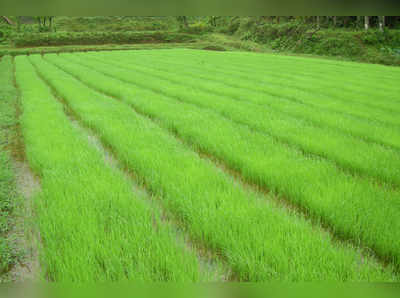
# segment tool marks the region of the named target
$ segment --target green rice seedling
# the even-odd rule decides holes
[[[91,127],[100,137],[103,142],[112,148],[118,158],[138,175],[149,190],[161,196],[163,206],[178,217],[191,237],[226,259],[238,280],[257,281],[280,280],[300,281],[311,280],[379,280],[392,279],[390,272],[384,271],[367,257],[363,261],[357,250],[338,244],[334,244],[330,236],[303,218],[281,207],[277,207],[269,195],[261,196],[245,188],[211,162],[201,158],[184,144],[151,120],[136,113],[125,104],[95,91],[38,56],[31,56],[31,60],[39,72],[87,126]],[[197,121],[198,135],[191,140],[200,142],[199,137],[204,141],[208,138],[207,144],[213,143],[217,151],[229,143],[226,149],[241,154],[242,142],[241,135],[247,131],[235,126],[236,134],[232,135],[229,121],[221,125],[221,118],[216,116],[207,128]],[[253,167],[261,154],[274,154],[276,165],[285,160],[281,156],[292,155],[296,158],[287,161],[302,163],[306,166],[320,163],[303,158],[299,153],[277,146],[268,151],[260,152],[255,151],[253,156],[246,154],[242,157],[253,161]],[[126,86],[105,76],[101,79],[92,73],[86,73],[86,77],[94,84],[112,89],[126,90]],[[356,192],[362,190],[363,185],[350,180],[345,187]],[[149,97],[142,100],[157,109],[164,109],[155,95],[156,102]],[[259,136],[255,134],[246,145],[254,149]],[[188,119],[198,114],[195,110],[187,109],[183,115]],[[210,113],[202,113],[204,122],[210,120]],[[182,128],[189,132],[194,128],[187,126],[182,120]],[[333,190],[327,196],[327,200],[333,201]],[[278,173],[276,178],[282,178],[283,172],[276,168]],[[293,180],[281,179],[281,183],[288,182],[294,184]],[[296,164],[288,168],[293,175]],[[303,184],[296,188],[296,192],[307,186]],[[287,171],[284,178],[289,178],[291,174]],[[347,176],[341,176],[342,181],[346,182]],[[259,168],[267,166],[260,161]],[[135,93],[141,90],[130,87]],[[305,175],[305,183],[311,176]],[[281,170],[289,164],[282,164]],[[82,74],[88,69],[81,68]],[[132,102],[140,99],[132,97]]]
[[[102,155],[94,146],[90,145],[87,136],[73,125],[64,113],[63,107],[52,95],[50,89],[39,79],[27,57],[16,57],[16,80],[21,92],[22,108],[21,123],[28,161],[34,172],[40,176],[42,191],[35,196],[36,218],[41,239],[40,257],[42,269],[42,278],[52,281],[96,282],[133,280],[138,281],[199,281],[206,277],[200,272],[197,257],[176,241],[176,233],[171,227],[162,223],[160,211],[145,202],[145,197],[133,191],[132,185],[119,170],[106,165]]]
[[[281,97],[271,96],[267,94],[250,96],[252,93],[247,94],[248,90],[239,90],[242,89],[260,89],[264,88],[264,83],[256,78],[246,81],[245,79],[251,72],[241,72],[240,77],[229,72],[225,74],[221,74],[220,69],[225,66],[213,66],[209,68],[202,63],[200,69],[204,69],[205,73],[200,77],[203,79],[220,81],[231,87],[239,87],[241,89],[235,88],[234,93],[229,94],[235,99],[254,102],[256,105],[262,105],[257,108],[279,113],[283,116],[288,115],[292,118],[306,120],[315,126],[328,127],[335,130],[353,135],[369,142],[374,142],[398,149],[400,148],[400,143],[399,130],[397,126],[383,123],[379,120],[370,120],[362,118],[354,117],[333,111],[311,106],[298,102],[291,101]],[[148,67],[160,69],[166,59],[159,60],[149,60],[154,55],[148,55],[145,57],[136,56],[135,64],[139,64],[147,61]],[[194,67],[191,66],[190,73],[185,75],[185,83],[188,77],[194,77],[199,78]],[[181,70],[174,62],[173,65],[167,66],[165,70],[172,67],[176,73],[180,74]],[[103,61],[108,61],[112,56],[103,56]],[[134,61],[132,57],[131,61],[123,64],[125,67]],[[245,93],[241,98],[237,96],[238,92]],[[212,77],[208,76],[211,70],[215,75]],[[218,93],[218,89],[213,88],[212,93]],[[246,83],[251,81],[251,87]],[[259,97],[262,101],[258,102]],[[167,79],[171,79],[170,75]],[[272,99],[267,101],[264,99]],[[258,77],[263,77],[259,74]]]
[[[357,114],[369,120],[375,115],[374,119],[381,121],[390,116],[389,121],[394,120],[398,124],[398,120],[395,116],[400,110],[397,94],[400,90],[396,89],[390,92],[381,92],[385,86],[397,86],[395,82],[387,82],[377,88],[372,88],[378,84],[375,80],[369,82],[369,86],[359,90],[353,88],[348,91],[341,90],[350,83],[346,81],[337,81],[333,78],[325,79],[319,75],[311,79],[309,74],[304,73],[305,69],[298,75],[289,75],[295,67],[278,64],[281,70],[277,69],[263,68],[259,69],[241,64],[232,69],[232,65],[237,61],[233,59],[222,63],[223,59],[204,59],[200,53],[197,59],[192,57],[186,58],[182,57],[177,61],[172,58],[154,55],[145,55],[141,52],[134,56],[130,53],[121,53],[121,55],[103,55],[108,60],[112,60],[118,57],[119,62],[126,62],[135,65],[140,65],[160,69],[170,69],[174,67],[174,73],[187,73],[190,78],[200,78],[212,81],[263,93],[271,99],[278,99],[307,106],[311,108],[320,103],[319,108],[338,114],[352,115],[353,112],[359,113],[365,109],[365,114]],[[364,91],[366,100],[360,101],[354,100]],[[214,75],[213,77],[207,76],[211,70]],[[252,99],[251,93],[247,96]],[[284,75],[280,75],[283,69]],[[279,81],[276,77],[282,77]],[[160,51],[168,53],[170,51]]]
[[[370,144],[346,134],[323,128],[317,127],[301,120],[291,118],[281,114],[263,110],[254,104],[243,101],[238,103],[226,96],[222,97],[211,93],[180,85],[178,82],[184,80],[183,77],[176,79],[176,83],[170,83],[157,77],[158,71],[129,70],[121,67],[112,66],[95,61],[92,62],[82,56],[78,62],[89,67],[124,81],[132,83],[141,88],[146,88],[185,102],[190,102],[202,107],[210,108],[217,111],[227,118],[265,133],[283,142],[297,147],[306,152],[330,159],[343,168],[353,173],[358,173],[376,178],[381,182],[400,186],[400,154],[396,151],[377,144]],[[174,77],[174,74],[163,73],[162,76]],[[58,58],[54,55],[47,58],[52,61]],[[64,62],[60,61],[61,67]]]
[[[278,78],[295,79],[293,87],[299,87],[304,90],[312,90],[319,93],[326,94],[324,89],[318,88],[312,84],[304,85],[295,84],[304,80],[312,83],[317,82],[328,88],[328,92],[335,91],[332,87],[337,86],[336,91],[342,93],[335,93],[341,97],[346,94],[357,96],[348,98],[349,101],[353,101],[371,103],[370,91],[372,82],[380,85],[380,88],[372,90],[374,94],[378,94],[384,97],[382,101],[388,103],[398,101],[394,92],[398,92],[399,88],[396,83],[398,77],[400,73],[396,67],[391,67],[343,62],[333,65],[321,62],[319,59],[315,59],[277,55],[256,55],[249,53],[225,53],[221,55],[220,53],[210,53],[188,50],[177,50],[182,58],[178,63],[184,62],[187,66],[201,62],[203,66],[216,63],[224,69],[228,69],[235,73],[242,72],[244,66],[254,71],[254,77],[257,78],[257,73]],[[171,52],[170,58],[174,58],[174,51],[160,51],[151,56],[160,56],[166,59]],[[374,102],[381,107],[386,108],[379,102]],[[356,66],[362,65],[362,69]],[[331,97],[336,95],[332,92]]]
[[[384,111],[374,108],[370,109],[362,115],[352,115],[351,113],[359,113],[363,109],[346,99],[343,105],[350,113],[330,109],[331,105],[337,103],[330,97],[321,101],[320,95],[314,90],[306,95],[311,105],[298,100],[302,97],[299,91],[287,86],[289,82],[297,82],[301,78],[292,78],[281,80],[281,84],[275,85],[264,79],[271,79],[272,74],[267,76],[246,67],[242,65],[239,75],[233,70],[223,71],[227,65],[231,65],[232,61],[225,64],[213,64],[209,65],[202,61],[196,64],[192,59],[186,61],[182,58],[184,64],[181,68],[175,61],[165,66],[166,58],[156,59],[152,58],[154,54],[143,56],[142,52],[135,56],[119,53],[101,55],[102,61],[115,63],[114,59],[118,60],[118,65],[133,68],[138,71],[150,71],[154,69],[168,71],[168,79],[180,84],[183,76],[187,85],[224,96],[228,96],[241,101],[249,101],[269,109],[273,109],[295,117],[315,121],[317,126],[323,124],[335,129],[339,128],[343,131],[354,132],[364,138],[372,139],[376,136],[380,141],[391,140],[389,133],[398,137],[398,128],[399,120],[393,106],[387,107]],[[374,94],[378,88],[370,88],[377,85],[371,81],[369,90],[372,100],[384,101],[387,97]],[[316,86],[324,80],[317,82],[299,82],[303,86]],[[391,117],[388,121],[394,120],[395,126],[385,122],[387,117]],[[320,87],[324,90],[339,89],[331,86],[330,88]],[[206,87],[200,83],[204,80],[208,81]],[[314,106],[320,100],[324,106]],[[285,94],[287,89],[292,93],[289,97]],[[400,108],[397,100],[394,107]],[[382,134],[390,137],[382,139]],[[86,57],[94,57],[99,55],[95,54]],[[172,66],[174,73],[169,72]],[[208,76],[211,71],[214,76]],[[354,129],[354,122],[358,123]],[[196,72],[196,66],[200,71]],[[214,85],[209,85],[211,81]]]
[[[279,194],[285,197],[328,225],[339,235],[369,247],[382,257],[388,259],[399,267],[400,248],[395,235],[400,229],[398,218],[400,214],[398,202],[400,197],[398,192],[375,184],[368,179],[357,178],[343,172],[330,162],[323,159],[316,159],[305,156],[302,152],[289,147],[263,133],[256,132],[243,125],[236,124],[211,110],[200,109],[155,92],[129,84],[62,59],[48,57],[52,61],[59,61],[58,65],[84,82],[92,88],[121,99],[133,106],[142,113],[154,118],[198,149],[214,156],[242,175],[245,179]],[[59,71],[42,61],[39,57],[35,57],[35,62],[44,69],[43,73],[48,75],[48,68],[54,69],[54,77],[63,75]],[[102,65],[93,64],[93,68],[98,68]]]

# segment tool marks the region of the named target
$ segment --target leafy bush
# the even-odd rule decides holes
[[[368,45],[381,45],[383,44],[388,45],[393,47],[400,46],[400,35],[398,31],[396,30],[388,30],[386,29],[382,32],[378,30],[370,30],[366,32],[363,33],[361,37],[363,42]]]
[[[400,35],[398,30],[390,30],[386,29],[382,32],[378,30],[346,31],[347,30],[327,29],[319,30],[316,28],[298,21],[287,22],[279,24],[256,22],[254,18],[249,18],[242,22],[238,31],[242,40],[253,41],[262,44],[266,44],[273,49],[277,51],[287,51],[299,53],[344,57],[359,61],[391,65],[400,65],[400,56],[395,49],[400,49]]]
[[[96,17],[57,17],[56,24],[60,31],[84,32],[91,31],[112,31],[116,32],[123,31],[153,31],[157,30],[166,31],[175,30],[176,26],[175,17],[150,17],[128,16],[98,16]]]
[[[280,24],[265,23],[257,26],[253,28],[252,32],[254,36],[254,41],[261,43],[265,43],[272,40],[279,38],[292,39],[297,39],[307,32],[310,28],[310,27],[300,22],[288,22]]]
[[[8,26],[0,25],[0,42],[5,40],[9,38],[10,37],[12,33],[12,29]]]
[[[186,33],[193,34],[203,34],[211,32],[215,29],[214,28],[208,24],[207,24],[203,22],[197,22],[197,23],[189,25],[187,28],[182,28],[181,31]]]
[[[71,32],[43,33],[27,33],[17,34],[12,37],[13,44],[17,47],[42,46],[74,45],[85,45],[108,44],[120,44],[143,43],[184,42],[190,42],[194,40],[193,36],[187,34],[171,32],[165,32],[159,31],[157,32],[79,32],[81,33]]]

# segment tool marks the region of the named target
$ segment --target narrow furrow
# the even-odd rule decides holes
[[[280,280],[353,280],[393,279],[393,275],[375,263],[369,258],[362,260],[358,252],[344,245],[334,244],[329,236],[311,225],[309,221],[274,205],[273,200],[245,190],[230,177],[210,162],[203,159],[153,122],[129,109],[125,104],[95,92],[66,73],[37,57],[32,57],[32,62],[37,66],[39,71],[80,117],[84,123],[94,129],[101,139],[112,147],[118,158],[141,176],[147,187],[163,197],[164,206],[179,216],[194,238],[204,241],[226,258],[240,280],[255,281]]]
[[[236,123],[248,126],[257,131],[273,137],[280,142],[300,149],[308,155],[318,156],[327,159],[346,171],[356,175],[371,177],[382,183],[389,184],[396,189],[400,184],[400,156],[398,152],[375,144],[370,144],[345,135],[307,125],[300,122],[287,122],[283,119],[271,117],[267,119],[269,115],[251,105],[243,106],[234,105],[228,101],[223,102],[221,98],[211,98],[206,95],[202,95],[197,92],[185,93],[176,90],[175,86],[162,86],[155,81],[144,77],[139,85],[137,75],[117,69],[106,67],[101,68],[94,63],[93,64],[82,64],[87,67],[90,65],[94,70],[99,70],[103,75],[113,76],[121,81],[131,83],[137,86],[151,90],[179,101],[193,103],[198,106],[214,110],[222,116]],[[59,62],[58,66],[71,69],[70,65],[64,66]],[[45,58],[57,63],[57,59],[51,58]]]
[[[82,80],[93,88],[115,96],[135,106],[137,110],[157,118],[167,126],[196,147],[222,160],[231,168],[240,172],[245,179],[282,195],[306,209],[312,215],[330,225],[335,232],[345,238],[351,239],[373,249],[382,258],[398,264],[397,258],[398,249],[393,241],[393,225],[398,225],[399,207],[396,202],[400,194],[374,185],[369,181],[349,176],[338,171],[332,164],[322,160],[308,159],[298,152],[273,141],[264,135],[234,124],[207,110],[197,110],[185,103],[177,104],[167,98],[126,85],[118,80],[97,73],[82,67],[74,72]],[[61,68],[71,70],[71,63]],[[364,210],[374,210],[373,214]]]
[[[52,96],[51,92],[36,74],[27,57],[16,57],[16,79],[21,92],[21,99],[23,110],[21,117],[21,125],[26,147],[26,155],[33,170],[41,179],[42,192],[33,197],[36,214],[35,221],[39,228],[42,244],[39,251],[42,270],[42,278],[51,281],[75,282],[121,281],[125,280],[146,281],[198,281],[207,280],[200,271],[197,257],[176,242],[176,234],[171,228],[161,223],[161,215],[159,211],[151,208],[140,199],[140,194],[132,192],[132,187],[120,172],[104,163],[103,157],[88,141],[85,135],[73,126],[64,113],[62,105]]]

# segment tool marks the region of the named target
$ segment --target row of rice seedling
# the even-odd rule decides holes
[[[139,56],[135,58],[132,57],[129,62],[124,63],[124,67],[133,63],[140,64],[144,61],[153,68],[166,70],[172,67],[177,70],[180,74],[185,74],[185,82],[189,77],[189,85],[192,76],[194,80],[202,79],[219,81],[230,87],[236,87],[230,94],[230,96],[241,101],[248,101],[260,105],[258,109],[266,109],[270,111],[279,112],[281,117],[290,118],[304,119],[316,126],[323,126],[359,137],[367,141],[380,143],[392,147],[400,148],[400,137],[398,127],[377,121],[354,117],[323,109],[288,100],[283,98],[266,94],[256,94],[254,96],[250,93],[244,96],[238,96],[238,93],[248,92],[249,86],[244,78],[249,72],[243,72],[238,76],[231,73],[229,71],[220,73],[219,67],[208,68],[205,66],[197,66],[199,71],[195,71],[197,67],[191,65],[190,76],[184,65],[184,67],[179,68],[174,61],[166,62],[167,59],[158,60],[152,58],[153,54],[145,57]],[[256,79],[248,80],[252,86],[262,87],[263,83]],[[218,89],[213,89],[210,91],[219,95],[225,95]],[[112,56],[103,56],[103,59],[111,60]],[[211,70],[215,75],[211,78],[208,74]],[[204,73],[199,77],[199,72],[200,71]],[[167,79],[171,80],[170,75]],[[198,87],[199,84],[193,86]],[[191,62],[184,62],[188,64]]]
[[[40,176],[42,191],[34,197],[36,219],[41,240],[40,256],[42,268],[41,278],[52,281],[71,281],[88,282],[133,280],[140,281],[197,281],[203,278],[199,268],[197,257],[176,241],[176,232],[168,225],[161,223],[161,214],[145,201],[144,196],[139,193],[134,193],[132,185],[119,170],[106,165],[102,153],[88,142],[87,135],[71,123],[64,113],[63,107],[52,95],[50,90],[39,78],[27,57],[16,57],[16,78],[21,94],[22,109],[21,122],[27,157],[31,168]]]
[[[320,76],[313,78],[303,72],[298,75],[292,75],[293,70],[290,66],[278,65],[279,69],[264,68],[259,69],[242,63],[236,67],[231,66],[236,60],[221,61],[218,59],[200,55],[185,57],[185,54],[177,61],[167,54],[163,56],[149,55],[144,56],[141,52],[137,56],[126,52],[124,56],[132,63],[132,59],[138,59],[138,65],[152,62],[151,67],[159,68],[166,64],[172,64],[179,73],[191,71],[189,78],[198,77],[241,88],[249,89],[253,92],[263,93],[274,99],[278,97],[280,101],[305,105],[310,108],[319,108],[327,111],[361,118],[365,121],[369,119],[382,121],[389,116],[388,120],[398,124],[398,119],[394,117],[400,110],[396,96],[400,90],[396,90],[389,92],[381,92],[380,88],[371,88],[376,85],[376,81],[370,81],[368,86],[359,91],[352,90],[348,92],[341,90],[342,86],[350,83],[332,79],[328,81]],[[362,101],[354,100],[361,95],[362,91],[367,92],[365,96],[366,100]],[[206,71],[211,71],[218,76],[210,77]],[[281,71],[286,75],[279,79]],[[392,84],[387,82],[384,86]],[[354,112],[358,114],[353,116]]]
[[[349,87],[348,90],[343,90],[349,83],[336,78],[323,78],[323,74],[313,78],[306,74],[307,70],[303,70],[298,74],[293,74],[292,65],[280,65],[279,60],[275,62],[271,61],[267,64],[261,64],[259,60],[257,65],[249,65],[242,60],[242,57],[227,59],[223,56],[219,58],[200,53],[199,55],[193,54],[186,57],[183,50],[183,54],[177,65],[182,63],[189,67],[193,65],[209,66],[213,71],[217,70],[228,71],[231,77],[238,74],[243,75],[243,69],[245,68],[252,71],[245,74],[253,81],[263,82],[262,88],[263,92],[288,100],[300,102],[311,106],[315,106],[351,115],[352,114],[368,118],[379,117],[385,112],[390,114],[385,116],[385,118],[398,124],[398,120],[394,116],[394,111],[400,111],[396,101],[397,90],[383,92],[380,88],[370,88],[376,84],[376,80],[368,80],[369,86],[357,91]],[[384,86],[396,85],[395,80],[387,80]],[[356,109],[349,109],[349,103]],[[274,69],[274,64],[280,68]],[[279,87],[280,92],[276,92]],[[315,96],[310,98],[310,94]]]
[[[81,119],[84,124],[92,128],[106,145],[111,147],[116,156],[142,179],[147,188],[161,197],[161,204],[169,211],[175,214],[192,238],[223,257],[230,266],[239,280],[259,281],[276,280],[355,280],[392,279],[391,273],[383,270],[369,258],[364,258],[354,249],[333,243],[330,236],[311,224],[303,218],[276,205],[269,195],[262,196],[245,188],[210,161],[201,157],[165,130],[149,119],[136,113],[125,104],[95,91],[53,65],[38,56],[30,56],[31,60],[40,73]],[[85,76],[95,84],[102,85],[107,82],[87,72]],[[116,89],[125,86],[111,79]],[[214,138],[214,134],[210,131],[210,138]]]
[[[400,212],[398,201],[400,197],[398,192],[373,184],[370,180],[358,178],[344,173],[329,161],[306,157],[300,152],[276,141],[265,134],[251,130],[246,125],[239,125],[221,117],[211,110],[201,109],[155,92],[128,84],[55,56],[45,56],[50,60],[91,87],[121,99],[132,105],[139,111],[157,119],[188,142],[201,150],[213,155],[241,173],[248,180],[283,195],[332,227],[335,232],[343,237],[348,237],[373,249],[381,256],[390,259],[396,266],[400,266],[400,243],[392,240],[400,235],[396,236],[400,228],[398,219]],[[93,63],[93,68],[101,68],[100,62],[97,66]]]
[[[16,112],[15,108],[16,98],[16,91],[13,82],[13,66],[11,57],[7,56],[1,59],[0,64],[0,283],[9,279],[9,276],[6,276],[17,262],[19,255],[15,246],[16,241],[10,233],[14,224],[14,215],[16,204],[16,196],[15,174],[11,158],[11,145],[13,141],[14,132],[10,130],[16,123]]]
[[[365,117],[353,116],[349,114],[332,110],[327,106],[323,107],[313,105],[321,97],[314,91],[306,95],[312,104],[306,104],[298,100],[299,92],[287,86],[288,82],[299,80],[283,80],[282,85],[273,85],[269,82],[265,82],[264,79],[273,77],[273,73],[267,76],[250,68],[244,71],[244,64],[240,71],[224,70],[232,63],[221,64],[221,63],[210,65],[201,60],[197,64],[195,58],[189,59],[180,58],[182,64],[166,57],[153,58],[154,53],[143,57],[143,53],[127,55],[121,52],[117,55],[103,54],[102,58],[107,61],[118,59],[123,66],[129,66],[137,68],[141,65],[145,69],[161,69],[169,73],[168,79],[179,83],[180,77],[185,76],[185,84],[223,96],[227,96],[242,101],[249,101],[268,109],[273,109],[295,117],[312,121],[317,125],[326,125],[334,129],[339,129],[368,139],[391,144],[391,135],[395,135],[399,139],[397,114],[392,109],[379,112],[378,116],[370,118],[376,112],[376,108],[365,113]],[[346,99],[346,106],[350,111],[358,113],[360,109]],[[324,106],[336,103],[330,97],[323,101]],[[395,121],[395,126],[383,121],[388,116]],[[177,71],[172,74],[168,70],[172,67]],[[204,80],[208,81],[206,86],[199,84]],[[385,97],[375,95],[373,98],[385,99]],[[318,85],[318,83],[309,83],[300,85]],[[287,90],[292,93],[289,97],[285,94]],[[215,76],[208,76],[211,71]],[[395,142],[399,148],[399,142]],[[274,91],[267,91],[266,88]],[[357,125],[353,128],[356,121]],[[336,90],[336,87],[330,88]]]
[[[330,89],[328,92],[334,91],[331,87],[337,86],[336,91],[340,91],[345,93],[334,93],[330,95],[334,96],[343,97],[344,94],[349,95],[351,94],[357,97],[348,99],[352,101],[365,102],[378,105],[382,108],[386,108],[378,102],[372,102],[369,91],[371,87],[371,82],[378,83],[382,88],[372,90],[373,94],[385,97],[384,102],[390,103],[396,101],[396,97],[394,92],[400,90],[396,83],[397,78],[400,73],[396,67],[391,67],[368,65],[363,65],[363,69],[358,70],[353,63],[341,62],[333,67],[314,59],[276,55],[255,55],[244,53],[223,53],[203,52],[186,50],[181,52],[184,60],[189,59],[194,62],[199,61],[204,61],[204,57],[207,57],[207,63],[217,63],[217,65],[223,65],[232,70],[240,71],[244,65],[258,72],[279,78],[294,79],[298,81],[306,80],[310,83],[318,82],[318,86],[326,87]],[[312,90],[324,94],[325,90],[313,85],[301,85],[297,84],[292,86],[301,88],[303,90]],[[168,55],[169,51],[156,53],[155,55]]]
[[[340,166],[356,173],[360,173],[375,177],[380,181],[400,186],[400,153],[376,144],[370,144],[338,132],[309,125],[306,121],[294,120],[271,111],[262,110],[250,103],[244,102],[236,102],[228,97],[223,97],[184,86],[154,77],[159,73],[155,70],[142,71],[135,67],[131,70],[91,60],[86,57],[97,56],[91,54],[79,56],[79,58],[69,58],[73,55],[67,55],[68,58],[87,66],[119,79],[133,83],[141,87],[147,88],[186,102],[190,102],[203,107],[210,108],[235,121],[249,126],[285,142],[299,147],[305,151],[331,159]],[[52,55],[47,59],[57,60],[57,56]],[[185,85],[188,80],[181,77],[176,81],[185,81]],[[166,73],[163,75],[172,77],[175,75]]]

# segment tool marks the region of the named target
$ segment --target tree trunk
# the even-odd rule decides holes
[[[368,30],[369,28],[369,16],[364,16],[364,24],[365,30]]]
[[[20,26],[21,28],[20,24],[21,26],[21,21],[19,16],[16,16],[17,30],[17,32],[20,32]]]
[[[320,26],[320,16],[316,16],[317,27],[319,30]]]
[[[385,25],[385,16],[381,16],[380,18],[379,16],[379,28],[381,32],[383,32]]]
[[[337,16],[333,16],[333,20],[334,26],[335,28],[337,24]]]

